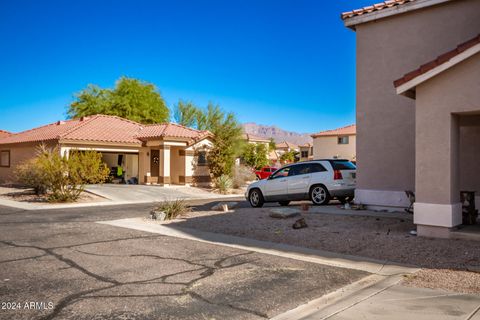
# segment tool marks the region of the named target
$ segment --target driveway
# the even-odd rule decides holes
[[[138,205],[77,208],[53,210],[27,211],[0,206],[0,300],[7,310],[0,310],[0,318],[5,319],[243,319],[261,319],[274,316],[367,276],[368,272],[335,267],[269,255],[256,252],[95,223],[99,221],[135,217],[147,214],[149,205]]]
[[[204,189],[185,186],[171,186],[139,185],[102,184],[104,185],[89,185],[85,188],[88,191],[117,202],[141,203],[180,199],[215,199],[225,197],[225,196],[210,192]]]

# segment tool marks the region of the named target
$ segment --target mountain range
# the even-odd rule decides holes
[[[271,126],[259,124],[252,122],[242,124],[243,128],[246,133],[269,139],[269,138],[273,138],[277,143],[285,141],[298,145],[302,145],[308,143],[312,143],[312,139],[309,133],[301,133],[290,131],[284,130],[276,126]]]

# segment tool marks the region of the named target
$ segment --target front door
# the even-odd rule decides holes
[[[151,168],[150,167],[151,176],[154,177],[159,177],[159,161],[160,163],[159,154],[159,150],[151,150],[150,154],[151,156],[150,162]]]

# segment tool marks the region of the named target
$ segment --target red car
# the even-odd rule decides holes
[[[277,170],[277,168],[268,166],[266,166],[257,171],[256,169],[255,173],[256,177],[260,180],[268,178],[271,174]]]

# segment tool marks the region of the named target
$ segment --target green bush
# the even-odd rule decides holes
[[[172,201],[164,201],[155,207],[151,212],[152,218],[157,219],[158,212],[165,212],[165,220],[171,220],[176,218],[190,211],[190,209],[187,205],[185,201],[180,199]]]
[[[25,161],[19,165],[15,169],[15,174],[19,182],[28,187],[33,188],[35,193],[38,195],[42,195],[46,193],[48,188],[46,180],[46,175],[37,164],[36,158]]]
[[[229,192],[233,185],[232,179],[227,175],[221,175],[221,176],[215,179],[215,185],[221,194],[226,194]]]
[[[109,170],[106,165],[102,162],[100,154],[94,151],[71,151],[68,157],[62,156],[58,147],[50,149],[41,144],[38,150],[37,156],[16,168],[19,173],[19,178],[20,182],[32,187],[37,191],[47,192],[49,202],[61,202],[76,201],[84,190],[86,183],[102,183],[108,178]],[[29,171],[34,173],[33,177],[29,177]]]
[[[232,183],[234,188],[240,188],[244,186],[249,182],[255,180],[255,175],[251,168],[247,167],[243,165],[237,165],[239,166],[235,166],[233,174],[233,179]]]

